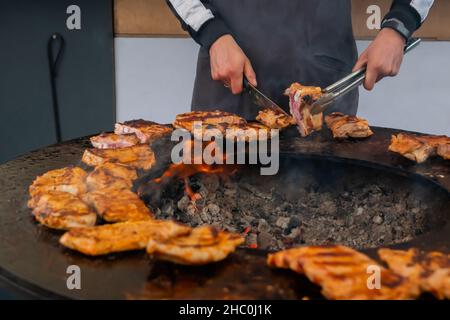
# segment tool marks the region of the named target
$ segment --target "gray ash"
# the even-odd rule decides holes
[[[298,161],[290,163],[277,176],[259,176],[259,170],[251,167],[243,167],[235,174],[226,178],[211,174],[197,174],[189,178],[188,182],[192,190],[200,195],[200,199],[193,202],[185,192],[184,181],[174,179],[163,191],[157,207],[152,206],[158,218],[167,219],[175,219],[192,226],[209,224],[225,230],[246,234],[246,246],[262,249],[278,250],[300,245],[315,245],[336,243],[358,248],[378,247],[407,241],[443,223],[448,210],[444,203],[436,202],[436,193],[430,188],[406,178],[372,169],[327,162]]]

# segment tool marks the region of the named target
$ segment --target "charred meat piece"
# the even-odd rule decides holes
[[[450,143],[450,138],[445,136],[422,136],[406,133],[401,133],[396,136],[392,136],[391,145],[390,143],[389,149],[390,151],[398,153],[409,159],[418,163],[422,163],[426,161],[429,157],[436,155],[440,146],[445,145]],[[442,149],[446,147],[440,147],[441,154],[445,154]]]
[[[175,128],[184,129],[188,131],[193,132],[194,128],[194,122],[202,122],[202,128],[207,128],[211,129],[215,127],[222,131],[228,127],[232,125],[246,125],[246,120],[238,115],[222,111],[216,111],[195,111],[177,115],[173,125]]]
[[[270,267],[288,268],[298,273],[303,274],[312,282],[322,287],[322,294],[328,299],[374,300],[377,299],[408,299],[417,297],[419,293],[417,286],[391,271],[384,268],[365,255],[348,247],[340,246],[312,246],[289,249],[272,254],[269,254],[267,262]],[[374,273],[368,272],[375,266],[380,272],[380,287],[371,289],[368,287],[369,277]]]
[[[49,228],[66,230],[79,227],[94,226],[96,221],[96,214],[77,196],[67,192],[55,191],[48,191],[40,195],[37,201],[30,200],[28,204],[31,209],[36,220]]]
[[[272,109],[267,108],[261,111],[259,111],[259,113],[256,119],[258,121],[264,125],[272,129],[282,129],[296,124],[296,123],[295,119],[291,116],[289,116],[280,112],[281,113],[278,113]]]
[[[108,188],[115,189],[131,189],[134,180],[138,179],[137,178],[136,170],[123,164],[107,162],[98,166],[87,176],[86,181],[89,190],[95,190]]]
[[[90,138],[91,143],[94,148],[101,149],[116,149],[130,147],[139,144],[139,139],[133,134],[120,135],[113,133],[102,133],[102,134]]]
[[[369,126],[368,121],[364,119],[355,116],[349,115],[345,115],[339,112],[335,112],[325,117],[325,121],[328,127],[332,132],[334,139],[357,138],[365,138],[373,135],[373,133]]]
[[[244,239],[240,235],[217,230],[213,227],[209,226],[196,227],[189,235],[181,237],[173,238],[163,241],[159,241],[150,239],[147,248],[147,253],[158,259],[168,261],[179,264],[188,265],[202,265],[220,261],[224,259],[231,253],[235,251],[236,247],[243,243]]]
[[[410,281],[418,284],[422,291],[432,293],[437,299],[450,299],[450,256],[439,252],[422,253],[416,249],[411,249],[407,251],[386,249],[379,249],[378,253],[381,259],[386,262],[391,270],[405,277]]]
[[[172,133],[172,128],[154,122],[141,119],[136,120],[132,120],[122,123],[116,123],[115,128],[115,134],[120,135],[135,134],[136,136],[142,144],[149,143],[166,135]]]
[[[438,146],[437,150],[437,154],[442,157],[442,158],[446,160],[450,160],[450,142],[446,144],[442,144]]]
[[[436,148],[441,145],[450,143],[450,138],[446,136],[442,135],[438,136],[432,135],[419,135],[415,137],[422,142],[426,143],[432,146],[432,147],[436,147]]]
[[[321,113],[315,115],[311,114],[311,105],[322,96],[322,91],[320,87],[314,87],[304,86],[298,83],[294,83],[285,91],[285,95],[289,96],[290,102],[290,111],[296,122],[301,136],[304,137],[309,135],[315,131],[321,130],[323,123],[323,114]]]
[[[91,256],[103,255],[116,252],[145,249],[149,240],[152,239],[159,241],[170,239],[170,238],[189,234],[190,228],[171,221],[152,220],[142,221],[126,222],[90,227],[73,229],[65,233],[60,239],[61,244],[69,248]]]
[[[121,189],[107,188],[91,191],[83,196],[83,200],[95,209],[96,211],[102,219],[108,222],[116,222],[135,221],[148,220],[152,218],[152,214],[138,195],[127,189]]]
[[[154,153],[150,147],[146,144],[130,147],[118,149],[86,149],[83,155],[82,160],[84,163],[90,166],[98,166],[107,162],[115,162],[129,166],[133,168],[147,170],[152,168],[156,161]]]
[[[31,197],[30,204],[37,202],[40,196],[50,191],[56,191],[67,192],[76,195],[81,195],[87,191],[86,182],[87,173],[84,170],[78,167],[66,167],[60,169],[52,170],[42,175],[37,177],[29,188],[29,193]]]
[[[393,134],[389,148],[390,151],[401,154],[401,155],[410,160],[414,161],[418,163],[422,163],[426,161],[429,157],[435,154],[435,147],[428,144],[419,140],[415,135],[401,133],[396,136]]]

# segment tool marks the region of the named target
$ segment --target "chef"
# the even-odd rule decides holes
[[[248,96],[242,93],[244,77],[274,100],[278,104],[286,108],[289,102],[283,95],[284,90],[293,82],[299,82],[306,85],[325,87],[356,69],[367,66],[367,76],[363,86],[368,90],[372,90],[376,82],[387,76],[395,76],[399,71],[402,61],[405,42],[425,19],[434,0],[394,0],[389,12],[383,20],[380,31],[368,48],[358,57],[352,29],[351,0],[166,0],[185,29],[200,46],[192,103],[192,110],[223,110],[239,114],[248,119],[254,119],[257,113]],[[358,105],[358,90],[354,90],[328,108],[328,112],[338,111],[348,114],[356,114]]]

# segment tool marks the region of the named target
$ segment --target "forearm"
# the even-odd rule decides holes
[[[226,34],[230,34],[229,29],[214,8],[208,1],[202,0],[166,0],[167,3],[180,22],[183,29],[187,31],[196,42],[207,49],[220,37]]]

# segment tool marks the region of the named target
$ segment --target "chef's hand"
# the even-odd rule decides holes
[[[245,76],[249,82],[255,86],[257,85],[255,73],[249,60],[242,50],[235,41],[231,35],[224,35],[215,41],[210,48],[211,75],[213,80],[222,81],[225,85],[230,88],[233,94],[240,94],[243,89],[243,77]]]
[[[366,76],[364,87],[369,91],[373,89],[376,82],[387,76],[394,76],[398,74],[403,59],[404,53],[405,39],[395,30],[388,28],[383,28],[378,34],[374,40],[364,52],[362,53],[353,69],[355,71],[365,66],[367,67]]]

